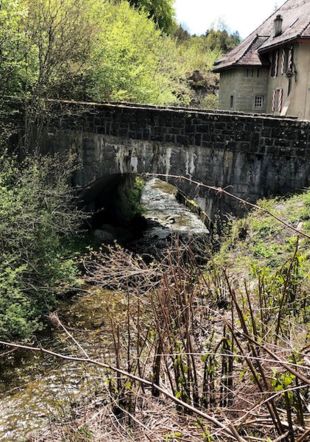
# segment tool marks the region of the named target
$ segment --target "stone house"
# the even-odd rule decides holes
[[[288,0],[239,45],[214,64],[214,72],[220,73],[220,87],[219,96],[221,109],[248,112],[293,116],[303,119],[310,120],[310,0]]]

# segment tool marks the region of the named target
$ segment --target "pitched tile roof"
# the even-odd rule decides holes
[[[296,39],[303,38],[310,38],[310,0],[288,0],[253,32],[239,45],[222,58],[216,61],[213,71],[218,72],[222,70],[236,66],[262,66],[263,64],[259,54],[271,48]],[[283,20],[282,27],[282,33],[278,36],[274,38],[274,21],[277,15],[281,15]]]

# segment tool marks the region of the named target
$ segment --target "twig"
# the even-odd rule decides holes
[[[308,437],[309,435],[310,437],[310,429],[307,429],[303,435],[297,439],[297,442],[306,442]]]
[[[23,349],[35,352],[39,352],[47,354],[64,360],[85,363],[95,365],[115,372],[150,387],[154,388],[171,400],[184,408],[205,419],[209,422],[221,428],[224,433],[231,438],[240,442],[246,442],[239,434],[232,423],[225,425],[215,418],[203,412],[181,400],[177,398],[167,391],[159,386],[148,380],[132,374],[125,371],[96,360],[92,359],[66,355],[49,350],[42,347],[36,347],[14,343],[4,342],[6,341],[0,341],[0,345],[15,348]]]
[[[287,228],[293,231],[298,235],[302,236],[310,240],[310,235],[296,228],[289,224],[267,209],[261,207],[255,204],[241,198],[231,193],[220,187],[211,186],[191,179],[183,176],[162,174],[146,173],[145,176],[150,176],[176,179],[186,181],[198,187],[202,187],[217,193],[218,194],[222,194],[227,196],[239,202],[239,203],[258,210],[270,216],[276,220]]]
[[[310,379],[305,376],[301,373],[297,371],[284,361],[282,360],[274,353],[265,346],[259,343],[245,333],[242,333],[244,337],[250,341],[257,346],[261,348],[272,357],[283,367],[292,374],[308,385],[310,385]]]

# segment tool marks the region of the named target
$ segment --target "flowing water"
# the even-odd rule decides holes
[[[28,352],[17,352],[9,355],[2,360],[0,383],[0,441],[26,441],[34,431],[43,427],[51,420],[67,417],[73,407],[79,404],[87,402],[91,396],[95,396],[99,399],[105,388],[102,370],[91,365],[64,361],[53,357],[40,354],[32,354]],[[74,299],[70,305],[66,304],[60,307],[61,317],[79,343],[91,357],[108,360],[111,352],[111,340],[109,326],[106,321],[107,310],[113,308],[113,315],[123,315],[126,310],[126,300],[122,294],[92,288],[88,288],[87,293]],[[64,331],[56,330],[47,338],[40,341],[41,345],[62,354],[84,356],[72,342]]]
[[[95,397],[99,402],[104,400],[106,389],[103,370],[89,365],[66,361],[42,354],[17,351],[2,357],[0,367],[0,440],[17,442],[30,440],[32,435],[55,419],[66,419],[76,406],[85,403]],[[123,294],[86,286],[84,291],[70,301],[59,306],[59,315],[70,331],[90,356],[108,361],[112,350],[111,329],[108,316],[112,314],[121,323],[126,320],[127,299]],[[176,201],[174,188],[157,180],[153,180],[146,184],[142,199],[145,209],[144,215],[150,225],[136,245],[139,250],[162,247],[170,234],[175,233],[205,238],[208,232],[201,220],[182,205]],[[82,356],[81,352],[64,331],[56,329],[40,341],[40,345],[61,353]]]

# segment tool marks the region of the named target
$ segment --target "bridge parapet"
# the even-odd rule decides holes
[[[186,146],[211,147],[217,149],[229,149],[244,152],[255,153],[259,155],[266,153],[282,154],[288,151],[290,155],[310,154],[310,122],[302,121],[292,118],[278,118],[266,115],[260,115],[221,111],[206,111],[198,109],[177,108],[173,107],[169,108],[128,104],[122,104],[55,101],[50,100],[53,116],[52,125],[63,130],[76,130],[131,139],[169,143]]]
[[[219,111],[205,111],[198,109],[176,108],[166,108],[128,104],[104,103],[100,104],[49,100],[48,105],[50,116],[40,143],[44,152],[67,151],[78,153],[82,166],[76,177],[75,183],[80,186],[86,186],[110,175],[129,173],[155,173],[191,176],[194,180],[221,187],[230,186],[230,190],[238,196],[253,202],[259,198],[299,191],[310,185],[310,122],[289,118],[277,118],[266,115],[252,115]],[[229,209],[238,210],[224,199],[220,204]],[[207,210],[211,211],[210,206],[215,201],[207,197]]]

